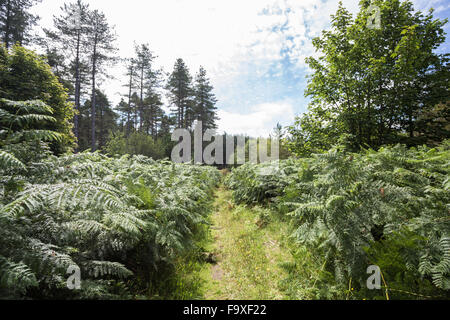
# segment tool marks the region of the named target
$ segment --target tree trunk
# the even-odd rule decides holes
[[[414,122],[413,112],[414,111],[410,110],[409,115],[409,132],[410,138],[414,138],[415,125]]]
[[[181,100],[181,81],[179,78],[178,83],[178,105],[180,118],[179,125],[180,128],[184,128],[184,111]]]
[[[126,132],[127,137],[130,133],[131,111],[131,104],[132,88],[132,84],[134,72],[134,68],[132,64],[131,66],[130,73],[129,93],[128,108],[127,119],[127,123],[126,128],[127,126]]]
[[[96,91],[95,93],[96,85],[96,71],[97,49],[97,36],[96,34],[94,41],[94,48],[92,60],[92,89],[91,110],[91,127],[92,125],[91,132],[91,145],[92,153],[96,151],[96,117]]]
[[[80,86],[81,88],[80,81],[80,63],[79,61],[80,49],[81,31],[78,31],[77,38],[76,60],[76,73],[75,78],[76,76],[75,93],[75,109],[76,113],[74,117],[74,127],[75,135],[78,141],[79,141],[79,120],[77,112],[80,110],[80,90],[81,92]],[[77,148],[76,152],[77,150],[78,152],[78,146]]]
[[[11,18],[11,0],[8,0],[7,3],[7,8],[5,26],[5,31],[4,40],[6,48],[8,49],[10,45],[9,38],[10,38]]]
[[[100,110],[100,127],[99,144],[99,149],[101,149],[104,145],[104,121],[103,117],[104,113],[103,111],[103,107],[101,105],[99,112]]]
[[[142,61],[141,73],[140,78],[140,107],[139,114],[140,118],[139,125],[139,131],[141,131],[142,133],[143,127],[143,117],[144,119],[143,110],[144,109],[143,102],[143,93],[144,87],[143,89],[144,75],[144,65]]]

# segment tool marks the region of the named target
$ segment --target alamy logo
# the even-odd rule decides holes
[[[225,140],[223,135],[217,135],[215,130],[203,130],[202,121],[196,122],[193,134],[193,145],[191,133],[188,129],[176,129],[172,135],[172,141],[180,143],[172,150],[171,160],[175,163],[191,163],[193,159],[195,164],[220,165],[226,164],[230,165],[250,163],[255,164],[275,161],[279,161],[279,154],[280,146],[279,139],[247,139],[243,136],[233,137],[235,136],[227,136]],[[204,149],[204,142],[211,142]],[[192,146],[194,146],[194,151],[192,154]],[[246,152],[248,147],[248,153]]]
[[[378,266],[372,265],[368,267],[367,272],[370,276],[367,281],[367,288],[370,290],[377,290],[381,289],[381,270]]]
[[[79,267],[75,265],[71,265],[67,270],[67,274],[71,274],[70,275],[67,281],[67,288],[70,290],[80,290],[81,288],[81,271]]]

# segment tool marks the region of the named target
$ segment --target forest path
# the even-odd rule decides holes
[[[212,222],[211,232],[212,240],[209,251],[214,253],[216,263],[209,265],[203,274],[205,294],[205,299],[210,300],[279,300],[287,299],[279,288],[280,282],[286,278],[286,272],[280,265],[284,262],[291,262],[292,258],[288,248],[283,244],[286,242],[287,226],[281,223],[272,221],[266,221],[267,210],[258,207],[250,208],[243,206],[235,206],[232,201],[231,192],[221,186],[216,192],[216,197],[214,205],[215,212],[211,218]]]

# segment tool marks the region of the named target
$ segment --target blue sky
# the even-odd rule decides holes
[[[308,102],[304,95],[308,70],[304,60],[315,53],[310,39],[319,35],[321,31],[329,26],[330,17],[337,9],[339,0],[130,0],[126,1],[94,0],[85,0],[91,7],[104,11],[110,21],[116,28],[121,57],[131,56],[133,52],[133,42],[148,43],[158,58],[155,63],[169,73],[177,57],[184,59],[194,75],[201,64],[206,68],[217,95],[220,121],[219,130],[234,134],[245,133],[252,135],[268,135],[278,122],[285,126],[293,123],[294,117],[306,111]],[[450,17],[450,0],[413,0],[416,10],[426,11],[431,7],[436,9],[435,16],[443,19]],[[41,24],[51,27],[53,14],[57,14],[64,0],[45,0],[35,10],[42,18]],[[120,80],[111,80],[101,84],[101,89],[105,90],[113,102],[119,102],[122,91]],[[343,0],[344,6],[354,13],[358,11],[358,0]],[[117,66],[110,71],[118,79],[125,72],[122,66]],[[449,52],[450,40],[439,51]],[[447,23],[446,32],[450,34],[450,27]]]

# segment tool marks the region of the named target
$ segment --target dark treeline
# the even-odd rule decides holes
[[[39,18],[30,13],[29,10],[33,5],[42,1],[43,0],[0,0],[0,41],[4,43],[7,48],[16,43],[23,45],[28,44],[31,40],[31,30]]]

